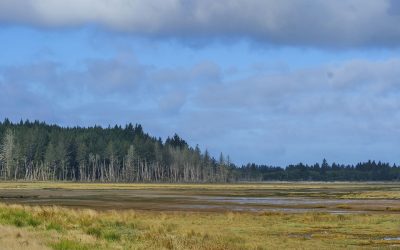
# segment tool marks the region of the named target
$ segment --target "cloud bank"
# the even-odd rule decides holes
[[[183,40],[237,39],[247,39],[264,44],[332,48],[377,47],[398,47],[400,42],[400,5],[397,0],[349,0],[345,1],[329,0],[282,0],[278,1],[270,0],[154,0],[71,0],[67,1],[45,0],[1,0],[0,5],[0,22],[4,25],[25,25],[40,28],[63,28],[92,25],[104,28],[111,31],[124,33],[153,38],[169,38]]]

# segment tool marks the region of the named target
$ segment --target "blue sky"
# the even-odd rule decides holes
[[[330,162],[353,163],[370,159],[398,163],[400,143],[400,25],[400,4],[394,0],[348,1],[320,0],[277,1],[263,0],[146,0],[79,0],[64,1],[38,0],[4,0],[0,4],[0,119],[7,117],[15,121],[22,119],[36,119],[67,126],[99,124],[105,126],[116,124],[141,123],[150,134],[164,138],[176,132],[193,145],[199,144],[203,149],[207,148],[216,156],[222,151],[239,164],[250,162],[284,165],[298,162],[313,163],[326,157]]]

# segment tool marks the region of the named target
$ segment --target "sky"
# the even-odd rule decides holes
[[[165,138],[177,133],[191,145],[207,149],[216,157],[222,152],[238,164],[252,163],[278,165],[321,162],[324,157],[330,162],[352,164],[370,159],[400,164],[400,1],[394,0],[218,0],[71,0],[67,1],[47,0],[0,0],[0,119],[8,118],[15,122],[22,119],[39,120],[66,126],[84,126],[140,123],[150,135]]]

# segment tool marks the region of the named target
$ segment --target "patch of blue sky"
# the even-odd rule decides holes
[[[0,38],[1,44],[0,51],[1,55],[0,60],[0,65],[4,66],[28,64],[40,61],[51,61],[60,63],[67,68],[76,68],[82,66],[82,60],[88,58],[108,58],[114,55],[111,51],[101,51],[101,54],[90,42],[91,28],[52,30],[46,30],[15,26],[8,26],[0,28]]]

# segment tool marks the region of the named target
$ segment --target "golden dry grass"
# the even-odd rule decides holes
[[[37,238],[37,234],[29,230],[15,227],[16,226],[8,226],[0,225],[0,249],[5,250],[17,250],[21,249],[40,250],[45,250],[50,248],[46,246],[43,242]]]
[[[128,210],[120,211],[98,211],[87,209],[72,209],[57,207],[49,207],[10,205],[2,204],[0,208],[0,224],[7,225],[11,233],[15,235],[20,231],[23,236],[32,246],[43,245],[56,249],[329,249],[388,248],[395,247],[400,248],[400,241],[386,241],[385,237],[400,237],[400,216],[395,214],[378,215],[374,214],[330,214],[320,213],[290,214],[270,212],[264,213],[236,213],[232,212],[220,213],[160,212],[141,212]]]

